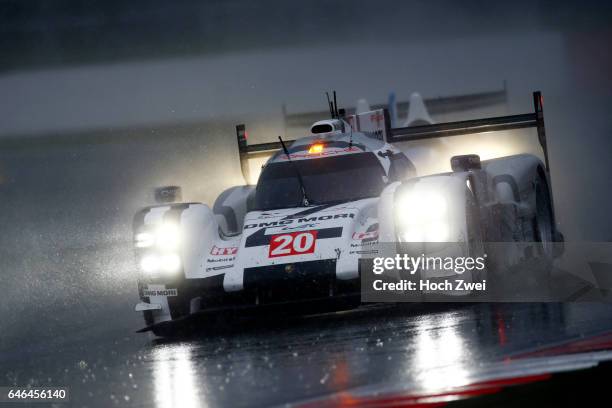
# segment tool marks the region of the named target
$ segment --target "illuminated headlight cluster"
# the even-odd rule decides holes
[[[161,250],[176,250],[180,244],[180,231],[177,224],[172,223],[163,223],[154,230],[152,231],[138,233],[135,238],[135,244],[137,248],[149,248],[155,246]]]
[[[412,191],[403,194],[398,197],[395,204],[395,213],[397,225],[397,230],[400,240],[404,242],[445,242],[449,240],[450,236],[450,228],[448,218],[448,204],[446,199],[441,193],[435,192],[420,193]]]
[[[148,274],[153,274],[158,272],[175,273],[180,269],[181,263],[179,255],[174,253],[158,255],[156,254],[146,254],[141,258],[140,267],[142,271]]]
[[[136,234],[135,239],[135,246],[140,249],[144,250],[140,259],[140,269],[147,274],[159,274],[157,273],[172,274],[177,273],[181,267],[181,259],[177,251],[179,249],[181,241],[181,236],[179,226],[173,223],[162,223],[154,229]]]

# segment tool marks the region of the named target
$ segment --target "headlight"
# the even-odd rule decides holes
[[[138,248],[148,248],[155,245],[162,250],[175,250],[179,247],[181,239],[179,227],[174,223],[163,223],[152,231],[141,232],[135,235],[135,246]]]
[[[180,243],[180,232],[177,224],[171,223],[164,223],[159,226],[155,232],[155,238],[156,244],[160,249],[165,250],[172,250],[177,249]]]
[[[157,226],[156,228],[138,233],[135,237],[135,247],[146,250],[141,254],[140,265],[140,269],[146,274],[173,274],[177,272],[181,269],[181,259],[177,251],[180,247],[181,237],[179,226],[175,223],[166,222]]]
[[[147,248],[153,246],[155,242],[155,235],[147,232],[142,232],[135,235],[135,246],[138,248]]]
[[[398,197],[395,206],[395,215],[398,235],[401,241],[408,242],[444,242],[448,240],[450,236],[450,231],[448,219],[448,204],[446,198],[441,194],[436,192],[419,193],[412,191]]]
[[[415,192],[411,192],[400,196],[396,203],[396,213],[398,221],[403,225],[407,225],[416,224],[428,221],[443,219],[447,214],[447,203],[445,197],[438,193],[419,194]]]
[[[181,267],[180,255],[173,253],[168,253],[166,254],[147,254],[142,257],[140,263],[140,267],[143,272],[147,274],[155,274],[160,273],[169,274],[173,274],[179,271]]]
[[[161,256],[160,265],[162,271],[168,273],[174,273],[178,272],[181,266],[181,261],[179,255],[172,253],[170,254],[166,254]]]
[[[153,273],[159,270],[160,263],[158,255],[151,254],[143,256],[140,262],[140,267],[142,271],[148,274]]]

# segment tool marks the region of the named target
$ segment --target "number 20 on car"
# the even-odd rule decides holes
[[[269,258],[314,253],[317,235],[316,229],[311,231],[301,231],[284,234],[273,235],[270,240],[269,253]]]

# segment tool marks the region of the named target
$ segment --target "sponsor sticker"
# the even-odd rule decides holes
[[[281,212],[273,212],[271,213],[265,212],[261,213],[254,219],[262,219],[277,218],[282,216],[284,214]]]
[[[234,261],[236,257],[234,255],[233,257],[215,258],[207,258],[206,261],[208,263],[219,263],[230,262]]]
[[[363,255],[374,254],[378,254],[379,251],[377,250],[364,250],[360,251],[351,251],[348,253],[352,255],[354,254]]]
[[[352,239],[355,240],[374,239],[378,238],[378,231],[372,231],[368,232],[356,232],[352,235]]]
[[[238,247],[221,247],[213,246],[210,251],[210,255],[217,256],[235,255],[238,251]]]
[[[282,219],[278,221],[263,222],[257,223],[246,224],[242,229],[264,228],[283,227],[287,226],[291,224],[301,224],[305,223],[310,224],[316,223],[320,224],[319,221],[325,221],[341,219],[354,219],[356,214],[351,212],[352,213],[329,214],[318,216],[309,216],[307,215],[302,217],[287,219]]]
[[[210,267],[206,268],[207,273],[208,272],[212,271],[216,271],[225,269],[230,268],[234,266],[235,265],[231,264],[229,265],[225,265],[213,267]]]
[[[176,289],[160,289],[152,290],[147,289],[143,290],[143,295],[147,297],[156,296],[162,296],[173,297],[178,295],[178,290]]]
[[[319,225],[319,223],[309,223],[307,224],[288,225],[279,227],[267,228],[265,232],[267,236],[268,235],[273,234],[278,234],[295,231],[304,230],[311,230]]]
[[[317,230],[313,230],[311,231],[301,231],[284,234],[273,235],[270,240],[269,251],[268,255],[270,258],[313,253],[316,245]]]

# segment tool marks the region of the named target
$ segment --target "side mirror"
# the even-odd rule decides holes
[[[453,156],[450,161],[451,165],[452,172],[460,172],[472,170],[477,170],[481,169],[481,164],[480,157],[475,154],[470,154],[464,155]]]
[[[180,186],[166,186],[162,187],[154,189],[154,198],[156,203],[160,204],[177,202],[182,200],[182,191]]]

